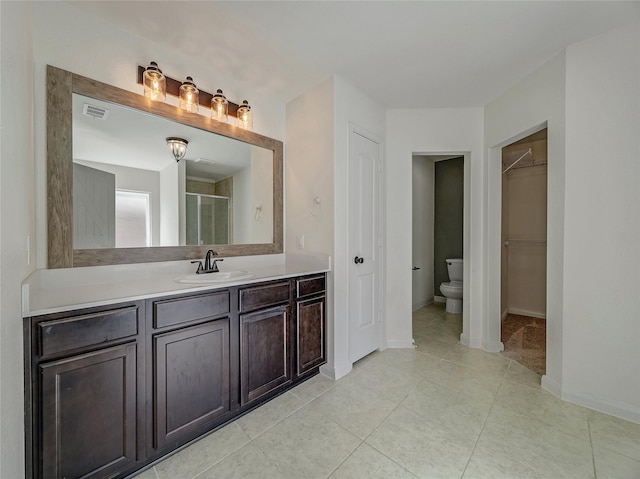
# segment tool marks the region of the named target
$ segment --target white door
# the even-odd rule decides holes
[[[379,214],[380,210],[380,143],[372,140],[352,129],[350,133],[349,186],[349,249],[350,253],[349,316],[349,361],[354,362],[380,347],[379,285],[380,246],[379,242],[380,228]]]
[[[73,162],[73,245],[74,249],[115,248],[115,175],[107,172]]]

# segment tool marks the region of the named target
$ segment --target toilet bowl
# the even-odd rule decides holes
[[[455,258],[451,259],[446,259],[448,273],[450,281],[441,283],[440,290],[446,299],[446,311],[450,313],[457,314],[462,313],[463,299],[463,260],[459,258]]]

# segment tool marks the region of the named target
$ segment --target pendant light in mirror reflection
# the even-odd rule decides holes
[[[152,61],[149,66],[145,69],[143,76],[144,94],[145,96],[153,101],[164,101],[166,98],[166,79],[156,62]]]
[[[216,93],[213,96],[211,102],[211,118],[219,121],[226,122],[228,121],[228,102],[221,89],[218,89]]]
[[[199,91],[196,86],[191,77],[187,76],[185,80],[180,87],[179,92],[179,107],[189,112],[193,113],[197,113],[199,108]]]
[[[175,160],[178,162],[185,156],[187,148],[188,141],[184,139],[176,137],[167,137],[166,141],[170,151]]]
[[[241,105],[238,106],[237,115],[237,126],[246,129],[251,130],[253,126],[252,112],[247,100],[244,100]]]

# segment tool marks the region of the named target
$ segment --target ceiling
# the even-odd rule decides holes
[[[71,3],[167,48],[195,51],[194,61],[205,62],[213,69],[225,71],[233,78],[255,87],[258,93],[287,102],[333,74],[341,76],[386,108],[482,107],[517,83],[568,45],[599,34],[640,18],[640,1],[354,1],[156,1],[157,8],[149,8],[151,1],[87,1]]]

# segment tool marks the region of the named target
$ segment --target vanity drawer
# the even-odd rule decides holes
[[[290,297],[290,283],[287,281],[268,285],[243,289],[239,290],[239,308],[241,312],[257,309],[289,301]]]
[[[296,289],[298,298],[306,296],[313,294],[324,292],[326,288],[325,281],[325,275],[321,275],[319,276],[311,277],[307,277],[300,279],[296,279]]]
[[[134,336],[138,333],[138,313],[139,309],[136,305],[117,309],[104,311],[78,316],[39,322],[38,326],[41,358],[45,358],[69,351],[82,349]]]
[[[154,319],[153,324],[154,328],[160,328],[225,314],[230,312],[230,292],[226,290],[218,292],[169,300],[153,302],[153,307]]]

